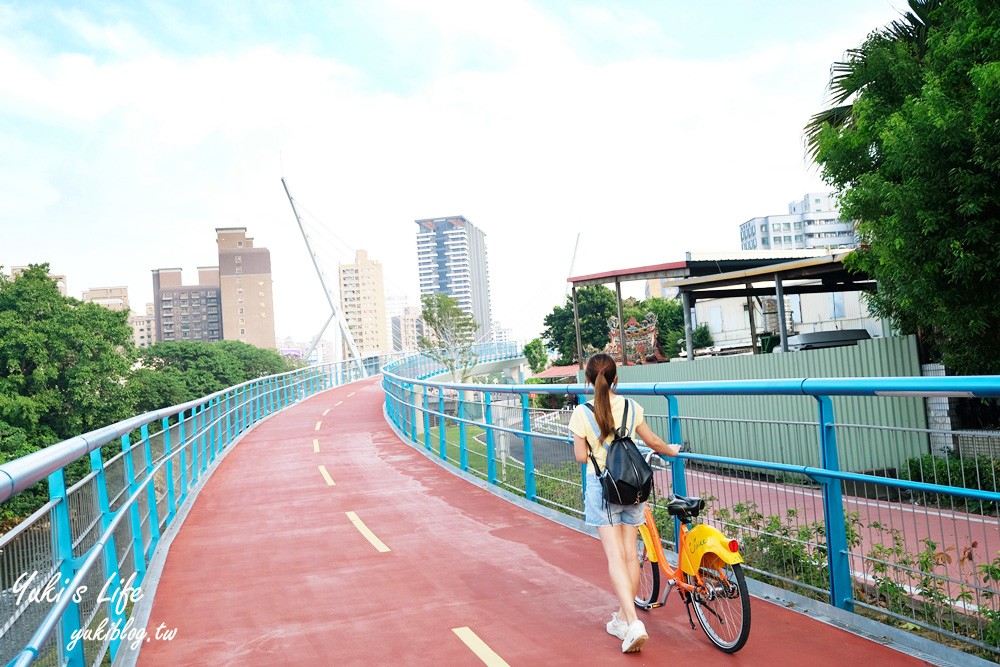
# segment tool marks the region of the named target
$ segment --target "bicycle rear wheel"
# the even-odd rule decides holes
[[[636,605],[640,608],[649,610],[657,602],[660,590],[660,572],[658,564],[650,560],[644,541],[640,534],[637,546],[640,575],[639,587],[635,599]]]
[[[702,566],[700,574],[708,590],[696,590],[692,595],[693,607],[703,630],[711,642],[724,652],[734,653],[742,648],[748,639],[751,622],[750,601],[743,572],[740,564],[729,565],[717,560],[720,564],[718,570]],[[696,585],[696,578],[688,573],[687,580],[691,585]]]

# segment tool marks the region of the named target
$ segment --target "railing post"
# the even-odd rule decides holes
[[[444,394],[443,390],[440,386],[438,389],[439,393],[439,455],[442,460],[446,459],[447,455],[446,436],[445,432],[446,428]]]
[[[457,413],[459,432],[460,464],[461,471],[468,471],[468,453],[466,435],[466,426],[463,420],[465,416],[463,394],[463,390],[459,390],[457,394]]]
[[[431,449],[429,430],[430,426],[430,417],[428,411],[427,385],[423,385],[422,388],[423,423],[424,427],[424,445],[426,450],[430,451]]]
[[[536,498],[535,474],[533,458],[533,444],[531,436],[523,435],[524,445],[525,496],[527,500],[534,502]],[[531,419],[529,403],[529,398],[527,394],[521,394],[523,430],[526,432],[531,432]]]
[[[249,416],[250,404],[247,396],[248,392],[248,387],[244,386],[238,391],[238,410],[242,412],[242,419],[240,423],[238,423],[238,432],[241,433],[247,429],[249,425]]]
[[[493,420],[491,398],[491,393],[487,391],[484,394],[484,423],[486,427],[487,477],[488,482],[495,485],[497,483],[496,478],[495,443],[494,439]]]
[[[190,482],[192,486],[196,483],[199,477],[199,456],[200,438],[198,426],[198,406],[191,407],[190,421],[191,419],[191,473]]]
[[[144,578],[146,567],[143,540],[138,502],[134,502],[129,508],[133,545],[133,557],[137,579],[140,583]],[[128,496],[134,495],[136,489],[136,485],[130,439],[128,434],[123,434],[121,438],[125,478],[128,488]]]
[[[585,496],[587,485],[588,462],[585,462],[580,464],[581,484],[581,492],[582,496],[581,501],[585,500]],[[577,394],[576,399],[578,405],[582,405],[587,402],[587,394]]]
[[[100,448],[90,451],[91,470],[96,473],[97,495],[98,507],[101,514],[101,533],[105,532],[108,528],[115,515],[110,511],[110,501],[106,483],[106,477]],[[105,582],[109,582],[109,591],[113,600],[118,598],[117,594],[120,589],[120,580],[114,536],[112,532],[108,537],[103,550],[104,572]],[[109,603],[107,608],[110,627],[119,627],[124,621],[124,617],[116,604]],[[109,641],[109,648],[113,662],[121,642],[121,638],[113,635]]]
[[[165,478],[167,494],[167,507],[168,511],[166,519],[166,526],[171,523],[176,513],[176,495],[174,485],[173,467],[174,463],[173,459],[168,459],[172,453],[172,445],[170,435],[169,419],[165,417],[160,421],[164,439]]]
[[[410,404],[407,407],[407,413],[409,417],[410,433],[410,440],[415,443],[417,442],[416,421],[416,414],[417,410],[415,404],[416,403],[414,386],[411,383],[407,388],[408,396],[407,402]]]
[[[666,397],[668,405],[668,444],[683,445],[683,440],[677,398],[671,395]],[[677,456],[671,463],[672,468],[671,479],[673,486],[673,492],[684,497],[687,493],[686,487],[685,466],[684,457]],[[675,522],[675,527],[678,531],[674,534],[679,535],[679,522]]]
[[[226,435],[225,442],[225,446],[227,446],[234,440],[232,412],[232,402],[233,392],[227,392],[225,399],[225,429]]]
[[[204,425],[206,429],[206,439],[209,464],[214,463],[216,456],[216,428],[217,420],[216,401],[213,399],[207,402],[205,411],[207,415],[205,418]]]
[[[179,439],[179,447],[182,449],[179,455],[180,479],[180,484],[181,492],[180,503],[183,504],[188,494],[187,459],[187,443],[185,439],[185,422],[184,411],[182,410],[178,413]]]
[[[76,565],[72,544],[73,540],[66,489],[64,469],[60,469],[48,476],[49,498],[58,501],[52,511],[52,523],[51,528],[53,543],[53,552],[60,574],[60,582],[66,582],[72,579],[76,572]],[[81,625],[79,605],[72,598],[61,619],[62,644],[59,648],[60,663],[75,667],[82,667],[84,663],[83,642],[79,640],[71,651],[67,646],[73,636],[79,636]]]
[[[839,479],[824,478],[819,480],[822,486],[823,494],[824,517],[826,529],[827,551],[831,604],[839,608],[853,612],[854,607],[847,539],[846,525],[841,483]],[[823,470],[840,471],[835,428],[835,417],[832,401],[829,396],[816,396],[819,406],[819,417],[821,460]]]
[[[195,421],[196,426],[199,437],[200,454],[199,459],[201,472],[207,470],[208,464],[208,454],[207,413],[207,406],[203,404],[197,407],[197,417]]]
[[[141,437],[143,441],[144,455],[146,463],[145,476],[147,480],[146,488],[147,492],[148,514],[150,538],[150,546],[144,556],[149,557],[154,551],[160,537],[157,502],[155,484],[155,480],[149,479],[153,473],[153,467],[151,445],[148,429],[148,424],[143,424],[140,429]]]

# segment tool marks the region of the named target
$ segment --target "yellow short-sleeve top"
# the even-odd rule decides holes
[[[572,433],[586,439],[599,466],[603,469],[606,460],[607,450],[602,444],[590,418],[587,414],[590,410],[581,404],[574,409],[569,422],[569,428]],[[631,430],[630,435],[635,439],[635,429],[644,422],[644,410],[636,401],[629,401],[628,426]],[[611,401],[611,407],[616,429],[620,427],[624,411],[626,398],[612,394]],[[593,463],[588,459],[587,465],[589,473],[596,474],[593,468]],[[613,439],[613,434],[605,438],[604,445],[610,444]],[[593,400],[587,402],[593,404]]]

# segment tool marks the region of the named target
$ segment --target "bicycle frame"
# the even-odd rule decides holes
[[[640,536],[644,543],[650,562],[655,562],[668,582],[658,600],[652,603],[652,607],[662,606],[674,586],[685,593],[691,593],[698,587],[706,586],[699,573],[702,566],[717,569],[718,565],[714,559],[718,559],[728,564],[744,563],[734,540],[729,540],[719,529],[703,524],[698,524],[689,529],[687,523],[681,522],[677,544],[679,557],[678,567],[674,567],[669,564],[663,551],[662,544],[652,511],[647,504],[645,512],[646,523],[638,527]],[[684,574],[694,575],[697,585],[692,585],[685,580]]]

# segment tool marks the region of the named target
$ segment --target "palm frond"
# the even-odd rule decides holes
[[[846,104],[824,110],[813,115],[804,130],[807,154],[814,161],[817,157],[819,136],[823,128],[828,125],[835,128],[849,126],[852,121],[853,104]]]

